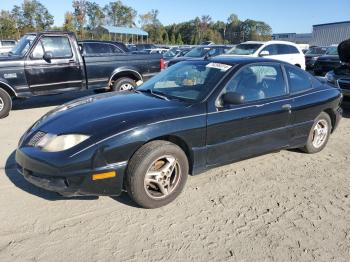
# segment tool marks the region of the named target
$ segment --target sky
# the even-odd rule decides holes
[[[263,21],[267,23],[272,27],[273,33],[310,33],[314,24],[330,23],[350,20],[350,0],[262,0],[177,0],[171,1],[167,0],[122,0],[123,3],[134,8],[140,14],[146,13],[152,9],[159,9],[159,20],[165,25],[181,22],[188,21],[198,16],[205,15],[210,15],[214,21],[219,20],[226,21],[229,15],[233,13],[237,14],[240,20],[251,19]],[[55,19],[55,25],[60,26],[63,24],[64,13],[67,11],[72,11],[72,0],[38,0],[46,6]],[[11,10],[14,5],[20,5],[24,0],[1,0],[0,9]],[[93,0],[102,6],[111,1],[109,0]]]

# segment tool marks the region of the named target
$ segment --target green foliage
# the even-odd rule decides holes
[[[117,1],[115,2],[111,2],[104,7],[103,11],[104,11],[107,18],[107,22],[109,25],[118,26],[126,26],[131,27],[135,26],[135,21],[134,23],[137,14],[136,10],[131,7],[124,5],[121,1]]]
[[[199,44],[204,41],[212,41],[216,43],[235,44],[245,41],[252,40],[270,40],[272,32],[271,27],[266,23],[249,19],[241,21],[236,14],[231,14],[226,21],[213,21],[209,15],[205,15],[197,17],[192,20],[167,26],[163,26],[159,19],[159,10],[153,9],[146,13],[139,15],[139,23],[143,29],[149,33],[149,41],[155,43],[161,43],[177,45],[186,44]],[[83,38],[86,36],[90,38],[108,40],[112,38],[117,41],[132,41],[130,35],[128,40],[125,36],[116,35],[110,35],[102,26],[107,24],[117,26],[134,27],[137,14],[135,10],[131,7],[123,4],[120,0],[109,2],[103,8],[95,2],[84,0],[72,0],[73,12],[66,12],[64,16],[64,24],[60,27],[54,27],[55,28],[78,33],[78,37]],[[53,18],[46,8],[37,0],[23,0],[23,4],[14,6],[11,12],[5,11],[0,11],[0,26],[2,38],[19,38],[20,35],[30,31],[41,31],[53,28]]]
[[[10,13],[11,12],[7,11],[2,10],[0,13],[0,35],[1,39],[5,39],[14,38],[14,37],[17,33],[16,25],[16,21]]]

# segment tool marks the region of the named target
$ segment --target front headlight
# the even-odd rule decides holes
[[[336,81],[334,76],[332,72],[328,72],[325,76],[325,77],[327,80],[329,82],[334,84]]]
[[[76,134],[58,135],[50,134],[46,134],[46,135],[42,137],[38,143],[37,142],[36,146],[47,152],[57,152],[66,150],[71,148],[81,143],[90,137],[86,135]]]

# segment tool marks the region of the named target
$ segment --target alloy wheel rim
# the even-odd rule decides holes
[[[178,184],[180,180],[180,167],[178,162],[176,158],[170,155],[166,155],[159,158],[152,163],[148,169],[145,176],[144,181],[144,187],[146,192],[148,196],[154,199],[161,199],[166,197],[170,195],[174,191]]]
[[[120,87],[120,90],[123,91],[129,90],[133,89],[133,85],[132,85],[128,83],[124,83],[126,84],[122,84]]]
[[[4,107],[4,103],[2,98],[0,96],[0,111],[2,111]]]
[[[327,138],[328,134],[328,125],[327,121],[323,120],[319,120],[315,126],[313,132],[313,136],[312,143],[315,148],[319,148],[323,146]]]

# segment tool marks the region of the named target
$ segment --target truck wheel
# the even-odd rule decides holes
[[[131,90],[137,86],[135,81],[132,79],[127,77],[123,77],[116,80],[113,84],[112,90],[115,91],[122,91]]]
[[[315,120],[313,125],[310,131],[306,145],[301,150],[305,152],[310,154],[317,153],[323,150],[327,143],[329,139],[332,127],[331,119],[330,118],[328,114],[324,112],[322,112]]]
[[[12,107],[12,100],[10,96],[5,90],[1,89],[0,90],[0,119],[8,116],[10,111]]]
[[[189,170],[187,157],[181,148],[171,142],[163,141],[152,141],[139,149],[130,160],[127,171],[126,181],[125,185],[128,193],[130,196],[136,203],[145,208],[155,208],[163,206],[173,201],[181,192],[186,182]]]

